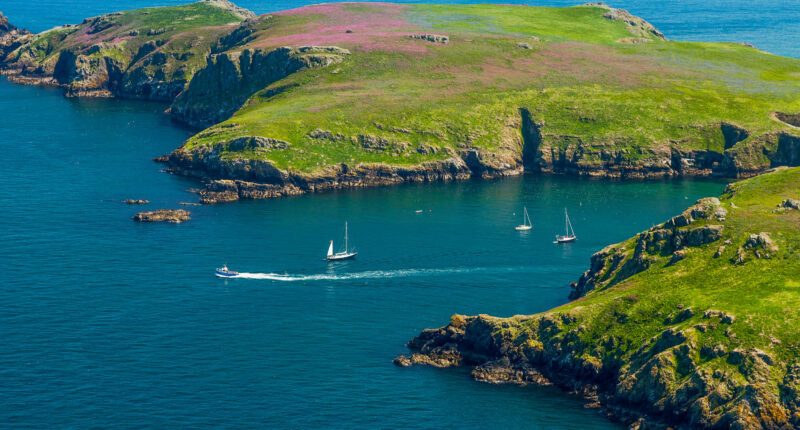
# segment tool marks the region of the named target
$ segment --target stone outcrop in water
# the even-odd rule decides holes
[[[140,222],[157,222],[180,223],[191,220],[189,211],[183,210],[178,210],[160,209],[155,211],[141,212],[134,215],[132,220]]]

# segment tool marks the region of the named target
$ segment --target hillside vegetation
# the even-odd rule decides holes
[[[512,175],[528,171],[618,177],[709,176],[748,177],[775,166],[800,164],[800,60],[775,56],[742,44],[669,41],[647,21],[602,4],[557,8],[504,5],[403,5],[384,3],[323,4],[256,17],[222,0],[206,0],[184,6],[135,10],[86,19],[83,23],[19,38],[25,43],[7,53],[2,67],[16,82],[57,84],[66,88],[69,95],[100,95],[171,100],[170,112],[175,120],[205,128],[169,157],[172,171],[214,180],[205,194],[207,202],[286,195],[318,190],[394,183]]]
[[[800,325],[795,315],[800,303],[800,187],[800,168],[775,171],[730,185],[721,197],[703,199],[681,214],[622,243],[609,246],[592,257],[591,267],[573,287],[577,300],[542,314],[507,318],[454,316],[448,326],[424,332],[409,344],[416,354],[396,360],[400,364],[430,364],[438,366],[477,365],[472,376],[481,381],[547,384],[551,382],[577,392],[606,407],[614,415],[627,421],[642,416],[653,422],[704,428],[797,428],[800,424]]]

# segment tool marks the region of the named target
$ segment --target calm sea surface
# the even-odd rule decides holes
[[[676,214],[699,197],[718,195],[724,184],[717,182],[615,182],[539,177],[375,189],[191,208],[193,219],[184,225],[136,224],[129,217],[139,209],[119,202],[129,197],[153,200],[147,208],[176,208],[197,198],[186,191],[199,183],[165,174],[149,159],[173,150],[191,133],[168,122],[163,105],[109,100],[68,100],[58,91],[12,85],[0,79],[0,255],[5,267],[0,283],[0,427],[197,427],[486,428],[596,429],[617,427],[558,390],[487,385],[472,382],[466,370],[400,369],[390,363],[421,328],[442,326],[452,313],[510,315],[542,311],[566,302],[567,284],[586,270],[591,253]],[[793,3],[711,1],[701,2],[633,2],[614,2],[648,18],[674,39],[745,40],[778,54],[797,55],[797,25],[783,9]],[[23,2],[0,0],[0,9],[18,25],[38,30],[116,9],[178,3],[170,1],[51,1]],[[344,221],[349,221],[351,240],[360,253],[356,261],[330,265],[321,261],[329,239],[341,239]],[[551,244],[553,235],[563,230],[563,208],[568,208],[580,241],[565,247]],[[213,276],[213,268],[227,262],[232,269],[252,273],[251,279],[222,280]],[[241,5],[262,12],[298,6],[303,3],[240,1]],[[535,228],[525,235],[514,231],[526,204]]]

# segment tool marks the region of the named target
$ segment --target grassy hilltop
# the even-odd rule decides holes
[[[87,19],[78,26],[66,26],[27,38],[2,61],[5,72],[18,82],[53,83],[67,88],[68,94],[152,98],[172,101],[171,114],[176,120],[206,128],[171,155],[173,171],[207,178],[238,180],[214,183],[208,201],[277,196],[323,189],[418,181],[520,174],[523,170],[612,177],[715,176],[748,177],[773,166],[800,164],[800,60],[778,57],[741,44],[669,41],[646,21],[602,4],[557,8],[503,5],[402,5],[386,3],[347,3],[316,5],[257,17],[222,0],[206,0],[185,6],[136,10]]]
[[[409,344],[416,353],[411,359],[399,358],[399,364],[478,365],[473,375],[476,379],[493,382],[554,383],[583,394],[625,417],[627,409],[661,423],[708,428],[796,428],[800,421],[800,326],[795,315],[800,303],[800,199],[800,168],[781,170],[732,184],[720,198],[703,199],[681,214],[626,241],[606,248],[592,257],[591,267],[573,287],[580,299],[542,314],[506,318],[454,316],[446,328],[425,331]]]
[[[276,48],[285,45],[335,45],[349,50],[353,55],[337,67],[294,74],[252,97],[231,119],[187,142],[187,149],[245,135],[265,136],[293,143],[295,148],[269,155],[226,153],[226,157],[266,157],[281,169],[315,170],[327,165],[351,160],[406,164],[446,158],[466,146],[496,151],[527,132],[532,144],[541,139],[540,145],[569,158],[580,152],[578,164],[596,164],[616,155],[632,163],[641,158],[656,158],[673,148],[683,151],[708,151],[723,155],[728,148],[743,151],[764,141],[765,133],[789,131],[788,127],[771,119],[771,113],[799,111],[800,61],[773,56],[742,45],[666,41],[641,21],[635,27],[609,17],[609,10],[598,6],[559,8],[489,5],[456,6],[339,4],[314,6],[272,15],[256,26],[260,31],[235,50]],[[384,140],[389,149],[375,152],[353,143],[351,137],[368,134]],[[430,33],[449,37],[447,44],[408,38],[412,35]],[[551,153],[531,154],[531,163],[556,163]],[[345,139],[314,138],[314,129],[344,135]],[[769,162],[760,155],[747,162],[757,166]],[[529,119],[528,130],[523,130],[522,108]]]
[[[222,0],[206,0],[182,6],[138,9],[114,13],[86,19],[78,25],[64,25],[39,34],[23,37],[21,46],[6,52],[4,67],[13,80],[22,83],[61,85],[73,96],[116,96],[172,101],[197,70],[205,66],[206,58],[221,36],[232,31],[235,26],[253,14]]]

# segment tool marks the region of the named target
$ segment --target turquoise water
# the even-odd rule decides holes
[[[0,286],[0,421],[2,427],[196,427],[481,428],[600,429],[617,427],[558,389],[478,384],[462,369],[396,368],[390,360],[406,351],[404,343],[424,328],[442,326],[452,313],[510,315],[542,311],[566,302],[568,287],[588,266],[589,256],[607,244],[621,240],[682,210],[697,198],[719,194],[724,185],[713,181],[617,182],[529,176],[504,180],[404,186],[191,208],[193,219],[184,225],[136,224],[129,217],[140,209],[119,202],[129,197],[153,200],[146,208],[179,208],[178,203],[197,201],[187,190],[200,185],[193,180],[167,175],[150,158],[170,152],[191,133],[168,122],[163,105],[122,101],[64,99],[58,91],[12,85],[0,79],[0,221],[0,256],[6,267]],[[22,26],[43,27],[114,9],[150,5],[144,2],[113,0],[105,2],[0,2],[0,8]],[[352,242],[360,253],[356,261],[330,265],[322,261],[329,239],[340,240],[344,222],[349,221]],[[553,235],[563,230],[563,209],[568,206],[579,241],[566,247],[552,244]],[[257,274],[250,279],[223,280],[213,276],[213,269],[226,261],[232,269]],[[514,232],[526,204],[535,227],[529,234]],[[242,4],[261,11],[288,5]]]
[[[36,427],[250,426],[279,427],[481,428],[490,423],[504,427],[596,429],[615,427],[593,410],[583,409],[579,401],[553,389],[494,386],[472,382],[466,371],[395,367],[390,360],[406,351],[403,344],[423,328],[444,325],[452,313],[510,315],[543,311],[566,301],[568,282],[578,279],[593,252],[667,218],[700,197],[719,194],[723,184],[712,182],[615,182],[536,177],[388,188],[191,208],[193,219],[184,225],[136,224],[129,217],[141,208],[124,205],[122,198],[152,199],[149,208],[172,207],[197,198],[186,190],[199,184],[163,173],[148,159],[169,152],[190,134],[170,124],[161,105],[117,101],[64,99],[58,91],[18,86],[0,80],[0,148],[5,157],[0,169],[2,259],[6,264],[0,297],[0,423]],[[329,239],[340,240],[344,221],[349,221],[352,242],[360,253],[356,261],[332,265],[321,261]],[[563,230],[563,208],[568,206],[579,241],[566,247],[552,244],[553,235]],[[234,269],[273,279],[218,279],[212,269],[226,262]],[[527,204],[535,229],[524,235],[513,230]]]

